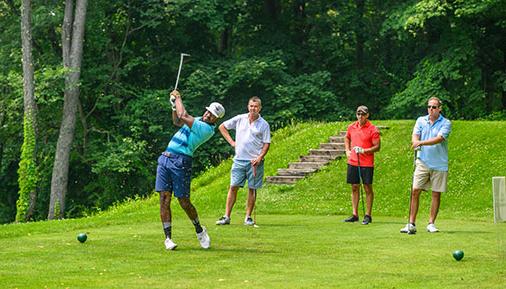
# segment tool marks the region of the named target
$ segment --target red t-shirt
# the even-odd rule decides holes
[[[365,149],[373,146],[373,141],[381,139],[380,138],[379,130],[371,122],[367,120],[365,124],[361,127],[358,121],[348,126],[346,137],[351,140],[351,144],[350,149],[352,150],[350,158],[348,160],[348,164],[355,166],[358,166],[357,155],[353,149],[356,145]],[[374,167],[374,153],[367,153],[363,154],[360,154],[360,167]]]

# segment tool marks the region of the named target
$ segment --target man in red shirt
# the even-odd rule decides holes
[[[373,201],[374,197],[372,184],[373,182],[374,160],[374,153],[380,150],[380,137],[379,130],[368,120],[369,116],[368,108],[362,105],[357,108],[356,113],[357,121],[348,126],[347,133],[345,139],[345,148],[348,161],[347,176],[347,183],[351,184],[352,188],[352,196],[351,194],[353,212],[352,216],[344,220],[346,222],[354,222],[359,221],[358,211],[360,184],[363,183],[366,193],[366,212],[362,224],[366,225],[372,222],[371,214]]]

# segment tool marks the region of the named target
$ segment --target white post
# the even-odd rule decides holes
[[[492,180],[493,191],[494,211],[494,223],[502,222],[506,221],[506,177],[502,176],[500,177],[493,177]]]

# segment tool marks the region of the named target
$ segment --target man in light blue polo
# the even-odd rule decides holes
[[[417,153],[416,166],[413,178],[413,185],[411,198],[409,222],[400,232],[413,234],[416,233],[415,221],[419,206],[419,199],[421,191],[432,189],[432,198],[429,222],[426,228],[428,232],[433,233],[440,231],[434,225],[439,210],[441,193],[447,191],[448,166],[448,140],[451,130],[451,122],[440,114],[441,110],[441,100],[436,97],[431,97],[428,102],[428,115],[424,116],[418,118],[414,127],[412,137],[412,147]]]
[[[244,225],[252,226],[256,222],[251,218],[251,214],[254,208],[256,199],[256,190],[262,186],[264,167],[264,162],[263,160],[269,149],[271,140],[269,124],[259,115],[262,107],[260,98],[254,96],[249,99],[248,104],[248,113],[238,115],[222,123],[219,128],[220,132],[230,145],[235,148],[235,155],[231,172],[231,180],[227,198],[225,215],[216,222],[217,225],[229,225],[232,209],[235,203],[239,187],[243,187],[247,179],[248,182],[248,197]],[[235,129],[236,133],[235,142],[228,131],[230,129]]]
[[[181,97],[178,90],[173,90],[170,95],[172,107],[172,117],[174,125],[181,127],[175,135],[173,136],[166,149],[158,159],[157,173],[156,178],[155,190],[160,193],[160,215],[166,239],[164,243],[167,250],[174,250],[177,246],[172,240],[172,227],[171,222],[172,216],[170,206],[172,194],[178,199],[179,203],[195,227],[198,239],[202,248],[207,249],[210,247],[210,238],[205,227],[201,226],[199,220],[197,211],[190,200],[190,191],[192,160],[194,151],[202,144],[211,138],[215,131],[215,125],[218,119],[223,117],[225,113],[223,106],[216,102],[211,103],[206,109],[202,117],[193,117],[187,113],[182,102]]]

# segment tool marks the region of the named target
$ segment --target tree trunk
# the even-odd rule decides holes
[[[27,157],[31,160],[24,160],[31,162],[36,170],[36,147],[35,145],[37,137],[37,122],[36,118],[37,112],[37,108],[34,95],[34,71],[32,55],[32,44],[31,21],[32,14],[31,7],[31,0],[23,0],[21,10],[21,28],[22,50],[23,81],[24,101],[24,110],[25,118],[31,120],[30,124],[24,122],[24,125],[31,125],[35,138],[27,141],[27,136],[24,134],[24,143],[28,141],[35,142]],[[29,195],[27,212],[22,212],[25,221],[30,219],[33,215],[37,197],[36,184],[31,184],[26,180],[20,180],[24,185],[28,185]],[[21,195],[24,190],[20,188],[20,198],[25,197]],[[30,176],[35,180],[37,176]]]
[[[221,33],[220,35],[220,39],[218,47],[218,53],[219,53],[224,56],[228,55],[229,45],[229,44],[231,29],[227,26]]]
[[[67,192],[70,154],[74,135],[77,112],[77,107],[79,99],[79,84],[85,25],[87,0],[76,0],[75,17],[72,17],[73,9],[73,0],[65,0],[65,11],[62,34],[62,52],[63,62],[66,69],[63,116],[56,150],[51,183],[51,192],[49,208],[48,219],[63,218],[65,210],[65,197]],[[73,27],[69,26],[73,18]]]

